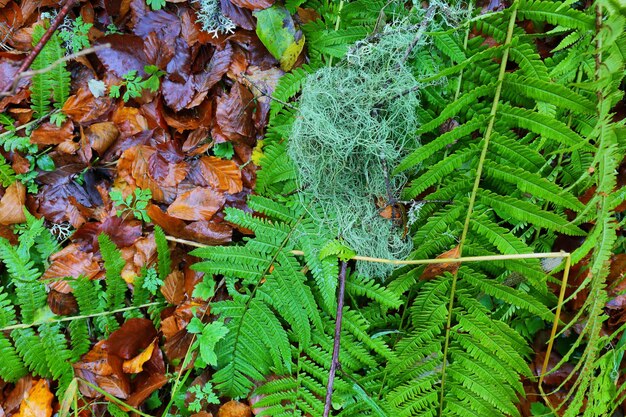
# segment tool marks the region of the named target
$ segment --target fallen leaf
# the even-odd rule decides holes
[[[421,280],[430,280],[435,278],[441,275],[446,272],[454,273],[458,270],[460,266],[460,262],[446,262],[448,263],[429,264],[424,270],[420,277]],[[459,247],[458,245],[451,249],[452,250],[447,251],[436,257],[436,259],[457,258],[459,257]]]
[[[213,128],[213,135],[215,139],[216,134],[223,137],[223,141],[242,142],[250,145],[254,144],[253,111],[255,107],[253,101],[254,95],[243,85],[237,82],[231,88],[230,93],[217,97],[216,120],[219,131]]]
[[[18,417],[50,417],[52,414],[52,401],[54,396],[50,391],[48,382],[44,379],[39,379],[29,391],[27,396],[22,400]]]
[[[221,406],[217,414],[217,417],[251,417],[252,413],[249,406],[240,402],[232,400]]]
[[[275,0],[230,0],[234,5],[251,10],[259,10],[267,8],[274,4]]]
[[[68,283],[61,279],[69,277],[76,278],[82,276],[92,280],[102,271],[92,252],[86,252],[80,249],[79,245],[72,243],[60,251],[54,254],[50,257],[51,263],[47,270],[43,273],[42,280],[53,280],[49,285],[51,289],[66,294],[72,292],[72,290]]]
[[[22,223],[26,221],[26,218],[24,212],[24,208],[26,193],[25,187],[20,181],[16,181],[8,187],[5,193],[0,200],[0,225],[6,225]]]
[[[57,145],[69,140],[70,142],[74,136],[73,134],[74,126],[70,119],[68,120],[59,127],[55,124],[49,123],[44,123],[32,132],[30,139],[31,143],[39,145]]]
[[[60,292],[54,290],[50,290],[47,297],[47,303],[53,313],[60,316],[68,316],[73,315],[78,313],[78,305],[76,299],[72,294],[68,294]]]
[[[241,172],[234,161],[219,158],[212,156],[206,156],[198,159],[198,164],[201,174],[201,178],[207,181],[197,185],[205,186],[208,185],[218,190],[232,194],[241,192],[243,188]]]
[[[185,220],[210,220],[213,216],[223,205],[225,201],[224,195],[210,188],[198,187],[197,188],[179,195],[167,210],[168,214],[174,217]]]
[[[96,121],[103,117],[112,107],[112,100],[107,96],[96,98],[93,95],[87,88],[80,88],[75,95],[70,96],[63,105],[62,112],[72,119],[75,122],[82,124],[87,124]]]
[[[297,28],[288,10],[283,5],[275,5],[267,9],[254,12],[253,14],[257,19],[256,33],[261,41],[272,55],[280,61],[281,67],[285,72],[291,70],[304,47],[305,40],[302,31]]]
[[[183,301],[185,293],[184,280],[184,275],[182,271],[176,270],[169,274],[165,280],[160,290],[166,300],[169,304],[178,305]]]
[[[140,353],[132,359],[126,360],[123,363],[123,372],[130,374],[136,374],[142,372],[144,363],[150,359],[157,344],[157,339],[155,339],[150,345]]]
[[[110,355],[114,355],[127,360],[132,358],[149,345],[153,341],[157,334],[156,330],[151,320],[140,318],[131,318],[125,322],[120,328],[112,333],[103,345],[103,349],[107,351]]]
[[[100,155],[103,155],[104,153],[120,135],[120,133],[115,124],[111,122],[103,122],[99,123],[96,123],[86,128],[84,132],[88,145]]]
[[[102,62],[106,69],[119,78],[121,78],[130,71],[135,70],[141,76],[145,75],[144,66],[148,64],[147,58],[144,53],[144,44],[143,39],[139,36],[127,34],[123,35],[117,34],[112,34],[98,39],[96,45],[109,43],[111,48],[101,49],[96,52],[98,59]]]

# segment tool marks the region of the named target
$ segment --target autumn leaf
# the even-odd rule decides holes
[[[446,272],[454,273],[458,270],[460,266],[460,262],[445,262],[447,263],[432,264],[428,265],[423,272],[420,277],[421,280],[430,280],[435,278],[441,275]],[[452,249],[443,253],[435,258],[437,259],[459,258],[459,246],[457,245]]]
[[[20,405],[19,413],[16,417],[50,417],[52,414],[52,401],[54,397],[50,391],[48,382],[44,379],[39,379],[30,390]]]
[[[184,193],[177,197],[175,201],[171,204],[167,210],[167,214],[185,220],[210,220],[213,216],[223,205],[225,201],[224,195],[210,188],[198,187],[190,191]]]
[[[156,338],[149,346],[136,356],[131,359],[123,361],[123,372],[131,374],[136,374],[142,372],[144,363],[150,359],[157,344],[158,340]]]
[[[218,158],[210,156],[200,158],[199,162],[201,171],[209,185],[218,190],[234,194],[243,190],[241,172],[234,161]]]
[[[254,15],[257,19],[256,33],[271,54],[280,61],[281,67],[284,71],[288,71],[292,68],[301,52],[304,47],[305,39],[302,31],[297,28],[289,12],[284,6],[279,5],[275,5],[264,10],[254,12]]]
[[[18,180],[8,187],[0,200],[0,225],[6,225],[22,223],[26,221],[26,218],[24,212],[24,208],[26,193],[25,187]]]

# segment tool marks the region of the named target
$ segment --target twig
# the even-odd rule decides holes
[[[19,81],[22,79],[45,73],[52,70],[57,66],[63,63],[74,59],[78,57],[90,54],[101,50],[110,48],[112,46],[107,43],[88,48],[76,53],[65,56],[57,60],[48,66],[38,70],[33,70],[21,72],[18,73],[10,87],[7,91],[0,93],[0,97],[9,96],[14,94],[18,86]]]
[[[328,417],[330,414],[330,409],[331,405],[334,380],[337,368],[339,364],[339,354],[343,307],[344,303],[345,285],[347,265],[346,261],[341,261],[341,270],[339,276],[339,288],[337,304],[337,311],[332,359],[326,391],[325,405],[323,415],[323,417]]]
[[[24,72],[28,69],[39,54],[43,48],[69,12],[76,0],[66,0],[66,3],[52,22],[40,40],[23,62],[18,70],[18,74]]]
[[[404,64],[407,60],[412,51],[415,47],[422,37],[429,22],[432,20],[436,7],[435,5],[429,6],[423,19],[419,26],[418,31],[415,37],[410,45],[407,49],[403,58],[400,64]]]
[[[564,251],[558,252],[537,253],[519,254],[499,255],[477,256],[472,256],[457,258],[443,258],[429,259],[407,260],[399,260],[361,256],[358,255],[351,258],[351,260],[398,265],[422,265],[435,264],[454,263],[477,262],[491,261],[510,260],[532,259],[553,258],[568,258],[571,254]],[[199,248],[203,248],[211,246],[197,242],[178,238],[169,235],[165,237],[167,240]],[[299,250],[291,250],[290,253],[296,256],[304,256],[304,252]]]
[[[240,73],[240,76],[246,80],[252,86],[257,90],[258,90],[261,95],[268,98],[273,101],[275,101],[280,104],[297,111],[297,107],[294,106],[289,103],[283,101],[275,98],[273,96],[262,89],[248,77],[243,73]]]

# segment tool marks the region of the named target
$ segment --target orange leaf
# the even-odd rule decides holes
[[[98,118],[108,111],[112,105],[112,100],[107,96],[95,98],[89,90],[85,88],[80,88],[75,95],[70,96],[66,101],[61,111],[77,123],[85,124]]]
[[[457,262],[447,262],[445,263],[435,264],[431,264],[427,266],[423,272],[420,277],[421,280],[430,280],[435,278],[441,275],[446,272],[455,273],[458,269],[461,263]],[[452,249],[441,254],[435,259],[458,258],[459,256],[459,246],[457,245]]]
[[[216,417],[251,417],[252,413],[249,406],[240,402],[233,400],[231,400],[220,407]]]
[[[41,145],[56,145],[72,139],[73,138],[74,124],[68,119],[60,128],[56,124],[48,123],[44,123],[32,132],[30,137],[31,143]]]
[[[133,358],[123,362],[123,369],[124,373],[135,374],[143,371],[143,367],[144,363],[148,361],[151,357],[155,347],[157,339],[155,339],[146,349]]]
[[[52,401],[54,397],[52,393],[50,392],[48,382],[42,378],[31,388],[26,397],[22,400],[18,417],[50,417],[52,414]]]
[[[241,172],[234,161],[222,159],[211,156],[207,156],[200,159],[202,173],[210,185],[217,190],[234,194],[243,190]]]
[[[72,243],[65,248],[50,257],[52,262],[49,268],[43,274],[42,279],[45,280],[71,277],[76,278],[83,276],[91,279],[97,276],[101,271],[99,264],[92,253],[82,251],[77,244]],[[50,284],[51,288],[62,293],[68,293],[72,291],[67,282],[63,281],[56,281]]]
[[[25,193],[25,188],[20,182],[16,181],[8,187],[4,195],[0,200],[0,225],[8,225],[26,222],[26,218],[23,210],[24,208],[26,192]]]
[[[166,212],[170,215],[185,220],[210,220],[215,213],[222,207],[225,202],[225,196],[210,188],[205,188],[199,187],[179,195],[176,199],[170,206]]]
[[[171,304],[176,305],[180,304],[183,300],[184,296],[184,274],[179,269],[169,274],[165,280],[164,284],[161,288],[161,292],[164,296],[167,301]]]

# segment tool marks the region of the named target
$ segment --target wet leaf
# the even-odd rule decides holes
[[[96,52],[98,58],[109,71],[119,78],[121,78],[130,71],[137,71],[138,75],[144,76],[144,67],[149,63],[144,52],[144,43],[142,37],[128,34],[124,35],[114,34],[100,38],[96,44],[101,44],[110,43],[111,48],[101,49]]]
[[[43,145],[56,145],[69,140],[71,141],[74,135],[73,136],[74,124],[68,119],[60,128],[56,124],[48,123],[44,123],[32,132],[30,139],[32,144]]]
[[[231,2],[237,6],[251,10],[259,10],[268,8],[274,4],[275,0],[231,0]]]
[[[201,185],[209,185],[217,190],[234,194],[243,190],[241,172],[234,161],[219,158],[211,156],[201,157],[198,162],[202,177],[206,180],[206,184],[198,184]]]
[[[297,29],[289,11],[283,6],[279,5],[275,5],[267,9],[254,12],[257,22],[256,32],[259,38],[267,48],[270,53],[279,61],[283,70],[288,71],[292,68],[301,52],[304,47],[305,40],[301,30]]]
[[[225,201],[224,195],[210,188],[199,187],[179,195],[173,203],[168,208],[167,213],[172,216],[185,220],[210,220],[213,216],[223,205]]]
[[[184,282],[184,275],[182,271],[177,270],[169,274],[165,280],[163,285],[160,290],[166,300],[169,304],[178,305],[183,301],[185,293]]]
[[[107,96],[98,98],[94,97],[88,89],[80,88],[75,95],[70,96],[63,105],[62,112],[76,122],[81,124],[85,124],[96,121],[104,116],[112,107],[112,100]]]
[[[222,137],[224,141],[243,142],[252,145],[254,141],[253,113],[254,109],[253,94],[246,87],[239,83],[235,83],[231,89],[230,93],[217,98],[216,121],[219,128],[219,132],[213,129],[213,136],[215,139],[216,134]]]
[[[446,262],[448,263],[432,264],[428,265],[424,270],[420,277],[421,280],[428,280],[433,279],[441,275],[446,272],[453,273],[457,271],[460,266],[460,262]],[[454,258],[459,258],[459,246],[457,245],[452,249],[443,253],[435,258],[437,259]]]
[[[217,417],[251,417],[252,413],[249,406],[237,401],[233,400],[228,402],[221,406],[217,414]]]
[[[132,358],[149,345],[153,341],[157,334],[156,330],[151,320],[139,318],[132,318],[123,323],[121,328],[112,333],[103,345],[103,347],[108,353],[127,360]]]

